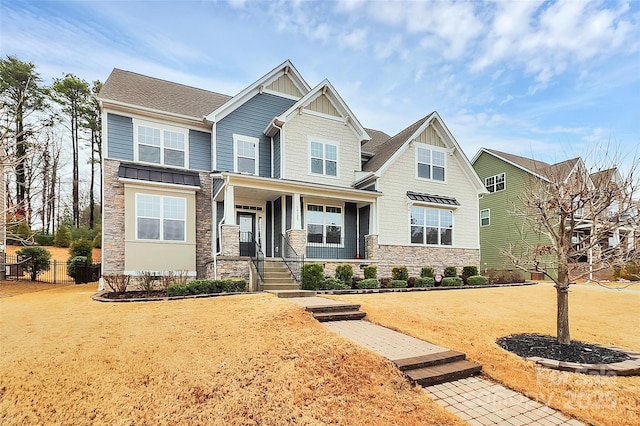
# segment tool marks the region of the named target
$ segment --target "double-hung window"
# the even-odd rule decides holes
[[[418,244],[451,246],[453,241],[453,213],[451,210],[414,206],[411,209],[411,244]]]
[[[235,164],[234,162],[235,171],[241,173],[246,173],[255,175],[259,175],[259,139],[251,137],[233,134],[235,149]]]
[[[185,241],[186,233],[186,198],[173,197],[144,194],[139,194],[136,194],[136,239],[141,240],[178,241]]]
[[[341,244],[342,238],[343,217],[341,207],[316,205],[308,204],[307,209],[306,221],[307,227],[307,242],[312,243]]]
[[[328,176],[337,176],[338,172],[338,145],[327,142],[323,142],[312,140],[310,143],[310,171],[314,174],[320,174]]]
[[[501,191],[505,190],[505,173],[501,173],[496,175],[485,178],[485,186],[488,191],[492,193]]]
[[[416,151],[417,173],[417,177],[443,182],[445,179],[446,159],[445,152],[425,147],[427,145],[416,144]]]
[[[481,227],[490,226],[490,209],[483,209],[481,210],[480,211],[480,223]]]
[[[147,122],[138,122],[136,128],[136,153],[138,161],[157,164],[186,168],[187,136],[187,132],[181,129]]]

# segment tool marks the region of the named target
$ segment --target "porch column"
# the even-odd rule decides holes
[[[225,224],[221,226],[221,256],[231,256],[236,257],[240,255],[240,229],[239,225],[231,224]]]
[[[224,209],[224,224],[229,225],[236,225],[235,211],[235,207],[234,186],[230,185],[225,186]]]
[[[377,200],[371,204],[370,213],[370,219],[369,234],[375,234],[375,235],[379,234],[378,225],[378,204]]]
[[[292,209],[292,229],[302,229],[301,208],[301,198],[300,194],[296,193],[297,194],[293,194]]]

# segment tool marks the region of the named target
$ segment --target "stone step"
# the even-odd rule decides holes
[[[299,286],[294,282],[295,283],[264,283],[262,287],[263,291],[276,290],[300,290]]]
[[[270,275],[265,274],[264,277],[263,281],[268,282],[295,282],[295,281],[290,275],[285,277],[274,277]]]
[[[316,297],[316,291],[302,290],[264,290],[268,293],[274,294],[279,298],[287,298],[308,297]]]
[[[332,305],[324,305],[310,306],[306,307],[307,311],[315,313],[324,313],[340,311],[358,311],[361,305],[357,304],[334,304]]]
[[[345,311],[323,312],[317,313],[313,313],[313,317],[320,322],[334,321],[355,320],[359,320],[363,319],[366,315],[366,313],[358,310],[347,310]]]
[[[480,373],[482,369],[481,365],[471,361],[465,360],[461,360],[450,363],[421,368],[405,371],[404,373],[412,383],[425,387],[461,379]]]
[[[466,355],[460,352],[448,350],[448,351],[408,358],[396,360],[392,361],[401,371],[405,371],[450,363],[466,359]]]
[[[287,272],[271,272],[265,271],[263,274],[265,279],[292,279],[291,273]]]

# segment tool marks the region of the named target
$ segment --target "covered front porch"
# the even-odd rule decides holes
[[[213,211],[216,219],[214,233],[216,256],[281,258],[302,257],[315,260],[366,259],[365,236],[377,232],[376,205],[380,192],[341,187],[223,172],[213,174]]]

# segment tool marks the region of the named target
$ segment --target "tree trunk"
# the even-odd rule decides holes
[[[560,344],[570,344],[569,313],[569,287],[564,285],[556,285],[557,297],[557,339]]]

